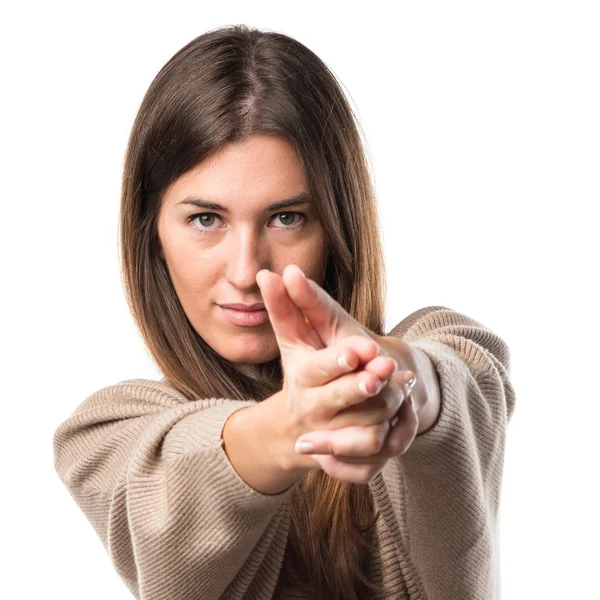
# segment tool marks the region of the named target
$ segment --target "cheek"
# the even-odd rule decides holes
[[[309,278],[314,280],[320,285],[324,277],[326,260],[325,251],[325,243],[323,235],[318,235],[300,246],[295,248],[294,251],[281,257],[282,261],[278,267],[277,272],[282,272],[284,267],[290,263],[297,264]]]
[[[215,275],[211,270],[209,266],[211,261],[190,260],[189,256],[183,258],[178,261],[169,263],[169,269],[174,286],[184,308],[189,316],[189,310],[197,311],[205,309],[210,302],[211,297],[211,290],[213,286]]]

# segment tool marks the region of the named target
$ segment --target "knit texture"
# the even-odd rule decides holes
[[[114,567],[135,598],[142,600],[272,599],[281,568],[295,577],[286,549],[290,518],[290,501],[295,485],[278,494],[266,495],[251,488],[241,479],[226,456],[221,435],[226,421],[232,413],[256,402],[220,398],[189,400],[164,380],[128,379],[92,393],[53,434],[55,470],[94,528],[110,556]],[[515,393],[510,381],[509,348],[500,337],[473,319],[443,306],[428,306],[409,315],[389,332],[429,355],[439,377],[441,398],[440,416],[430,429],[416,437],[406,454],[389,460],[382,472],[368,484],[381,515],[376,525],[376,550],[369,565],[372,580],[385,586],[385,598],[404,600],[496,600],[500,598],[500,564],[498,519],[507,425],[514,411]],[[290,584],[279,598],[303,598]],[[255,364],[241,366],[247,374],[256,374]]]

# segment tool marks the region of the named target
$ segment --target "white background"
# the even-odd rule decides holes
[[[600,197],[600,20],[597,2],[520,0],[499,2],[408,2],[353,5],[330,2],[210,2],[21,3],[3,11],[1,43],[2,77],[2,233],[3,505],[4,589],[13,588],[7,598],[131,599],[92,528],[54,472],[51,441],[54,430],[92,391],[130,377],[160,378],[129,315],[120,281],[117,232],[121,170],[127,137],[142,96],[160,68],[183,44],[219,25],[242,23],[290,34],[316,52],[342,81],[364,129],[377,192],[387,260],[388,329],[415,309],[438,303],[469,315],[494,330],[509,343],[517,405],[508,432],[501,512],[502,599],[591,598],[597,592],[598,534],[598,358],[598,208]]]

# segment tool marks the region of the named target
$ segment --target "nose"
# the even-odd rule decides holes
[[[266,268],[270,269],[271,266],[266,255],[267,250],[261,242],[258,235],[249,228],[240,231],[231,233],[226,257],[226,280],[233,286],[244,292],[259,288],[256,282],[256,275],[261,269]]]

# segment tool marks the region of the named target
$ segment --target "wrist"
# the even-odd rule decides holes
[[[411,392],[413,402],[419,422],[417,436],[425,432],[434,424],[438,417],[441,405],[439,378],[434,366],[425,352],[412,346],[407,342],[395,336],[380,336],[379,343],[389,356],[395,359],[400,369],[413,371],[417,377],[417,381]]]
[[[441,397],[438,374],[433,364],[425,352],[417,348],[412,348],[419,366],[419,372],[423,380],[423,394],[422,403],[418,405],[417,415],[419,424],[418,426],[417,435],[424,433],[431,428],[438,418],[441,407]]]

